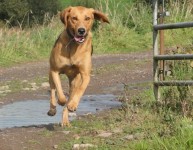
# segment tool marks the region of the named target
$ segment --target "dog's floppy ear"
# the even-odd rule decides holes
[[[94,10],[93,12],[94,16],[94,19],[98,20],[102,22],[110,23],[106,15],[102,13],[99,11]]]
[[[66,26],[67,24],[67,22],[68,16],[72,8],[73,7],[69,7],[65,9],[60,13],[60,18],[63,24],[64,23]]]

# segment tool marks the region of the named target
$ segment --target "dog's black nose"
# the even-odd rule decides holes
[[[86,32],[84,28],[79,28],[78,31],[79,35],[84,35],[85,31]]]

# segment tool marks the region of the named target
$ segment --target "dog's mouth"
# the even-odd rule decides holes
[[[83,35],[79,35],[77,34],[73,31],[67,30],[67,33],[69,36],[70,37],[76,42],[80,44],[84,42],[85,41],[88,34],[86,33]]]
[[[83,43],[85,40],[85,36],[74,36],[74,40],[79,43]]]

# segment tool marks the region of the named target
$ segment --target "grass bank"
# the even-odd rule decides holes
[[[158,108],[153,97],[152,89],[147,85],[136,85],[139,86],[148,87],[151,89],[145,90],[136,96],[132,98],[123,97],[123,103],[122,108],[110,110],[106,112],[99,113],[98,115],[92,115],[82,116],[81,119],[76,120],[72,121],[72,128],[67,128],[62,130],[69,132],[71,136],[66,137],[65,141],[61,141],[58,145],[58,149],[70,149],[76,144],[90,144],[96,146],[89,149],[109,150],[113,149],[130,150],[128,149],[137,150],[157,149],[160,150],[184,150],[193,148],[193,133],[192,128],[193,124],[191,118],[184,117],[174,112],[171,115],[163,111],[164,107],[160,107]],[[51,136],[56,133],[46,130],[47,134]],[[56,131],[58,130],[56,126]]]
[[[130,11],[130,16],[132,15],[137,17],[143,14],[142,10],[135,14],[135,7],[130,3],[124,2],[124,6],[121,2],[117,3],[115,1],[104,1],[98,1],[97,8],[107,14],[110,20],[110,25],[100,25],[94,28],[93,35],[94,35],[93,39],[94,51],[95,54],[112,53],[127,53],[135,51],[142,51],[151,48],[151,32],[147,32],[143,33],[143,36],[137,32],[136,33],[137,23],[133,26],[134,22],[133,21],[129,21],[129,19],[126,19],[128,10]],[[9,29],[5,27],[0,30],[0,61],[0,66],[5,66],[12,65],[15,63],[19,63],[47,58],[48,58],[54,42],[57,37],[61,32],[63,30],[63,26],[59,19],[59,16],[55,16],[57,17],[52,18],[49,25],[37,26],[29,29],[25,29],[15,28]],[[63,3],[65,8],[70,5],[86,5],[76,2],[68,2]],[[122,9],[121,14],[119,9]],[[149,23],[152,21],[150,19]],[[142,8],[142,5],[139,6]],[[93,4],[86,4],[91,5]]]

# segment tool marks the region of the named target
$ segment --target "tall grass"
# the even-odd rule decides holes
[[[175,87],[166,87],[162,88],[162,92],[163,98],[162,96],[163,103],[162,105],[166,114],[170,114],[173,110],[174,111],[184,116],[189,117],[193,115],[192,113],[193,107],[192,94],[192,88],[188,86],[179,86]],[[186,28],[188,29],[183,29],[169,30],[165,31],[165,37],[166,47],[170,47],[173,46],[173,47],[172,51],[166,51],[170,54],[174,54],[176,53],[181,54],[186,54],[190,53],[190,55],[193,51],[193,46],[192,48],[193,40],[192,42],[193,36],[193,32],[192,28]],[[182,1],[177,0],[176,2],[170,2],[169,4],[168,10],[170,11],[171,15],[170,17],[166,17],[165,22],[168,23],[184,22],[188,21],[192,21],[193,15],[193,2],[189,0],[184,0],[182,4]],[[193,79],[192,72],[193,74],[193,69],[191,66],[191,62],[188,60],[175,60],[171,61],[166,62],[170,68],[172,72],[172,75],[166,77],[166,80],[191,80]]]
[[[140,19],[144,12],[150,10],[147,6],[142,7],[142,4],[134,4],[126,3],[124,0],[124,3],[115,1],[111,0],[113,1],[108,0],[102,1],[99,0],[98,3],[97,8],[96,8],[109,15],[110,21],[110,25],[106,26],[103,26],[99,27],[99,29],[94,32],[94,36],[96,36],[96,38],[94,38],[94,47],[97,47],[97,51],[101,53],[109,53],[107,52],[116,53],[123,52],[125,53],[135,51],[146,50],[150,48],[151,38],[150,33],[151,35],[151,20],[150,18],[148,23],[147,19],[151,17],[150,13],[146,13],[145,19],[143,19],[144,21]],[[136,12],[137,8],[139,11]]]
[[[118,2],[114,0],[108,0],[102,1],[102,0],[90,2],[92,1],[77,1],[75,2],[64,4],[66,8],[69,5],[85,5],[88,7],[93,7],[103,12],[108,15],[110,21],[110,25],[104,25],[102,24],[95,28],[93,32],[94,36],[93,41],[94,49],[94,53],[120,53],[124,52],[127,53],[133,51],[137,51],[151,48],[151,41],[150,24],[151,20],[149,18],[149,23],[148,28],[143,29],[142,24],[143,23],[139,18],[145,11],[147,7],[142,7],[142,5],[133,5],[125,1],[124,3]],[[51,21],[49,25],[38,26],[38,25],[32,28],[23,30],[19,28],[11,28],[13,29],[4,28],[0,30],[0,60],[1,58],[0,65],[3,66],[9,64],[40,59],[48,57],[52,48],[54,41],[61,32],[63,30],[63,26],[58,16],[54,18],[50,18]],[[141,37],[139,30],[144,30]],[[136,6],[139,7],[136,14],[135,12]],[[151,14],[146,14],[150,18]],[[129,17],[134,19],[124,19]],[[136,24],[134,26],[130,24]]]
[[[62,25],[59,25],[57,21],[53,18],[52,23],[47,26],[37,26],[33,28],[23,30],[19,28],[10,28],[12,29],[4,28],[0,29],[0,48],[1,46],[0,53],[0,66],[4,66],[22,62],[36,60],[48,57],[49,54],[54,42],[58,35],[60,30],[62,30]]]
[[[174,1],[176,2],[170,1],[169,5],[167,9],[170,13],[170,15],[169,17],[165,17],[165,23],[172,23],[181,22],[192,21],[193,15],[193,2],[190,0],[184,0],[183,2],[179,0]],[[165,31],[165,39],[166,45],[167,47],[172,46],[178,47],[180,46],[184,47],[188,46],[192,46],[193,42],[192,40],[193,38],[193,32],[192,28],[185,28],[187,29],[183,29],[169,30]]]

